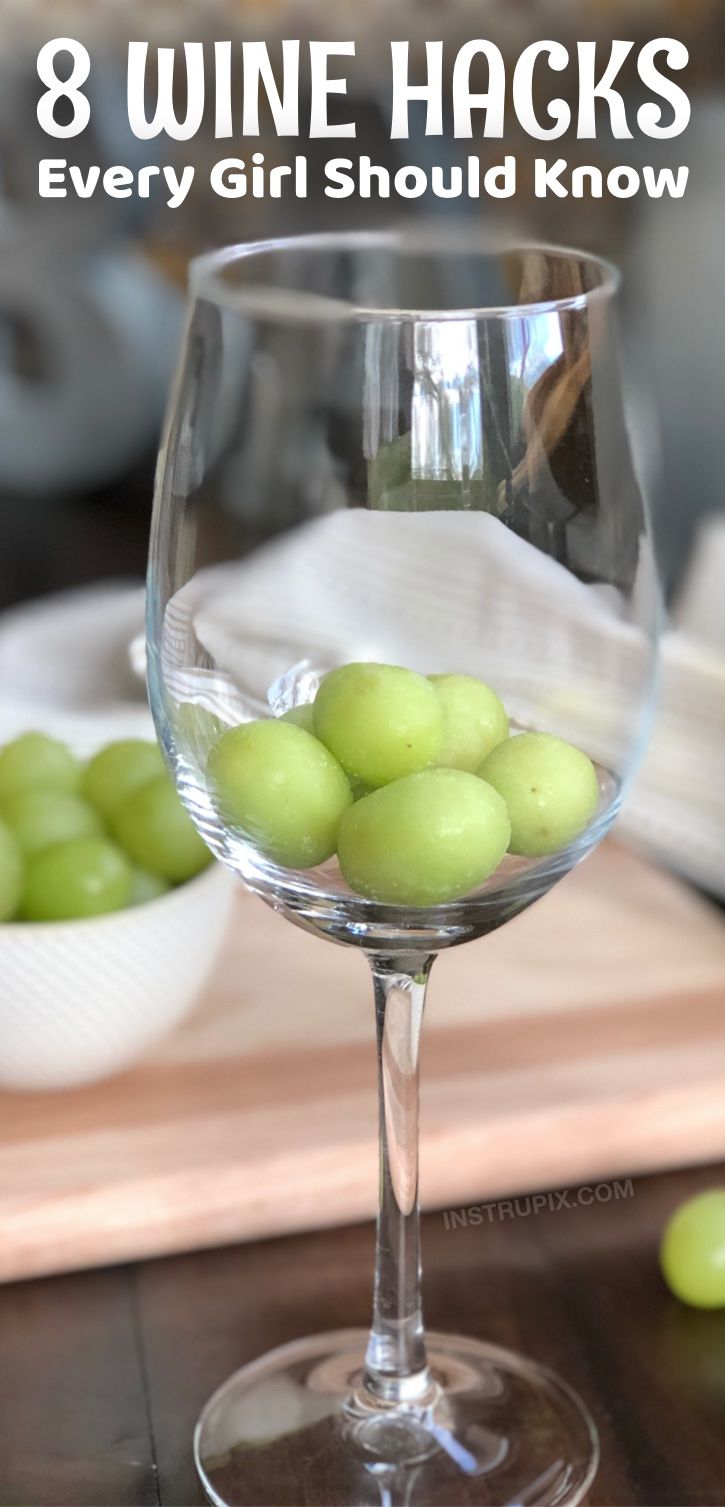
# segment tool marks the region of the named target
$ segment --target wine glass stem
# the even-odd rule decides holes
[[[429,1389],[421,1301],[421,1273],[418,1195],[418,1072],[419,1042],[428,979],[433,957],[370,957],[374,983],[378,1072],[380,1156],[380,1200],[377,1227],[373,1320],[365,1359],[364,1386],[376,1401],[392,1406],[418,1402]]]

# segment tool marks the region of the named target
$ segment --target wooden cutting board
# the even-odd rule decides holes
[[[327,944],[298,931],[241,890],[228,941],[203,1001],[178,1033],[141,1068],[105,1085],[62,1094],[0,1094],[0,1276],[3,1280],[359,1219],[373,1213],[376,1195],[373,1023],[367,964],[357,952]],[[443,955],[434,970],[422,1057],[422,1195],[425,1205],[451,1207],[540,1187],[574,1188],[585,1181],[725,1156],[725,920],[687,888],[615,845],[607,845],[537,906],[494,936]]]

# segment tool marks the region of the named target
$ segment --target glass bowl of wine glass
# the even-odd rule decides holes
[[[646,510],[630,443],[616,343],[617,273],[584,253],[543,246],[493,245],[475,231],[419,227],[410,232],[313,236],[224,249],[192,265],[188,322],[159,462],[149,567],[147,671],[156,729],[185,804],[210,848],[283,917],[327,939],[364,949],[372,969],[380,1107],[380,1202],[371,1327],[297,1339],[225,1380],[203,1411],[195,1437],[196,1464],[209,1501],[226,1504],[405,1504],[551,1507],[580,1502],[597,1469],[597,1433],[582,1401],[546,1368],[473,1337],[425,1334],[421,1311],[418,1215],[418,1048],[428,974],[438,951],[494,931],[548,891],[609,831],[646,741],[652,707],[659,599]]]

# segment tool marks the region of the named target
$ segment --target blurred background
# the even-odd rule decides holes
[[[0,71],[0,609],[22,608],[0,623],[0,684],[11,697],[29,691],[59,700],[58,683],[87,702],[107,673],[107,663],[69,675],[77,637],[96,640],[104,615],[73,616],[64,640],[54,616],[28,641],[23,604],[48,594],[105,581],[140,582],[144,574],[156,448],[181,328],[187,263],[195,253],[226,242],[328,227],[343,229],[433,215],[472,216],[502,234],[580,246],[611,258],[624,270],[622,335],[631,428],[650,494],[662,576],[675,630],[667,646],[660,730],[628,819],[632,835],[714,894],[725,892],[725,792],[717,774],[725,728],[725,609],[719,584],[725,569],[725,490],[722,484],[722,396],[725,373],[725,76],[725,11],[716,0],[504,0],[481,8],[463,0],[390,7],[378,2],[234,4],[232,0],[86,0],[86,4],[4,0]],[[443,38],[449,71],[458,46],[482,32],[499,46],[511,67],[527,43],[543,38],[599,41],[605,61],[613,38],[624,36],[636,44],[619,81],[634,116],[641,89],[634,64],[639,48],[654,36],[671,35],[686,42],[691,62],[683,81],[692,100],[692,121],[685,135],[665,142],[611,140],[604,108],[596,141],[531,142],[509,113],[505,140],[454,141],[452,131],[426,140],[424,105],[411,105],[411,141],[390,142],[390,39],[410,37],[413,73],[421,69],[425,38]],[[356,141],[278,140],[269,121],[259,143],[268,167],[304,151],[310,159],[310,197],[224,201],[208,188],[209,169],[221,157],[249,152],[250,142],[213,140],[213,115],[192,142],[136,141],[128,127],[125,84],[128,40],[168,45],[197,40],[261,38],[270,46],[289,36],[307,39],[355,38],[348,97],[331,98],[330,109],[358,122]],[[518,195],[509,201],[326,199],[319,188],[324,160],[363,153],[393,170],[403,163],[449,165],[476,150],[484,168],[512,151],[518,158]],[[196,164],[196,182],[182,207],[171,211],[159,182],[146,200],[38,199],[38,161],[57,155],[80,165]],[[576,163],[690,166],[684,199],[535,199],[530,165],[541,153]],[[54,142],[37,126],[37,51],[44,41],[66,34],[85,42],[92,54],[90,125],[79,138]],[[124,655],[130,616],[140,623],[140,596],[114,599],[119,631],[104,620],[119,696],[143,696]],[[556,78],[557,93],[576,90],[576,66]],[[48,636],[59,648],[48,657]]]

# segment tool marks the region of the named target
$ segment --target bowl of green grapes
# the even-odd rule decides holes
[[[126,738],[100,747],[90,759],[82,760],[66,744],[42,731],[29,730],[0,747],[0,965],[4,979],[0,1009],[0,1086],[19,1089],[62,1089],[101,1079],[131,1066],[185,1014],[197,995],[223,938],[233,881],[212,859],[180,801],[156,743]]]

